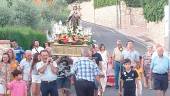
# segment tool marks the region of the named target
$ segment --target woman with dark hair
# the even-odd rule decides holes
[[[33,96],[40,96],[40,84],[41,82],[39,74],[37,68],[36,70],[36,65],[39,61],[40,63],[40,53],[35,53],[33,57],[33,59],[30,72],[31,73],[32,83],[31,87],[32,95]]]
[[[8,94],[7,91],[6,86],[5,86],[10,80],[11,71],[10,66],[10,57],[8,53],[4,53],[2,56],[2,59],[0,65],[0,96],[4,96]]]
[[[49,42],[45,42],[44,44],[44,48],[51,47],[50,43]]]

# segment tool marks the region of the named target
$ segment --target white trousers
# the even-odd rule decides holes
[[[104,77],[100,79],[101,85],[104,93],[105,89],[107,82],[107,73],[106,75],[107,71],[107,63],[106,62],[102,62],[102,72],[104,75]]]

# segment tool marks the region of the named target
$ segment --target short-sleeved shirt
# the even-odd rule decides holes
[[[130,52],[131,51],[125,50],[122,52],[123,58],[124,59],[130,59],[132,63],[132,66],[135,66],[136,65],[135,61],[139,61],[139,56],[140,56],[138,51],[134,50]]]
[[[72,67],[71,68],[71,74],[75,74],[77,80],[81,79],[94,82],[97,75],[98,76],[100,74],[99,69],[96,63],[91,60],[87,58],[81,58],[81,59],[74,63]]]
[[[92,60],[93,58],[98,66],[99,64],[99,62],[102,61],[102,57],[101,54],[97,53],[96,53],[92,55]]]
[[[23,57],[24,51],[22,48],[23,47],[16,47],[18,48],[14,48],[14,51],[16,55],[16,59],[19,63],[21,61]]]
[[[32,73],[32,75],[39,75],[39,73],[36,67],[36,66],[37,65],[33,66]]]
[[[157,56],[152,60],[151,65],[151,69],[153,73],[163,74],[168,73],[168,71],[170,67],[170,59],[166,56],[161,57],[161,58],[158,56]]]
[[[150,72],[150,66],[152,58],[151,60],[151,58],[153,53],[148,53],[150,54],[146,53],[143,55],[143,64],[144,74],[147,78],[151,73]]]
[[[138,74],[138,78],[136,79],[141,80],[142,79],[142,75],[144,72],[142,67],[138,69],[137,68],[135,69]]]
[[[26,96],[27,94],[27,86],[26,82],[22,80],[18,81],[16,80],[11,81],[10,84],[9,82],[7,86],[11,93],[11,96]]]
[[[115,48],[114,49],[113,54],[115,62],[116,61],[120,61],[121,60],[123,56],[122,57],[122,53],[123,49],[125,48],[122,48],[122,51],[117,47]]]
[[[20,66],[23,71],[23,80],[28,81],[30,80],[30,76],[29,78],[30,72],[32,61],[28,61],[25,59],[24,59],[20,62]]]
[[[32,49],[32,54],[39,53],[43,50],[44,50],[44,48],[40,46],[41,47],[35,48]]]
[[[60,78],[64,78],[70,76],[71,64],[69,64],[69,61],[63,60],[58,64],[58,72],[57,77]]]
[[[135,79],[138,78],[138,75],[136,71],[134,70],[132,70],[129,72],[124,71],[121,76],[121,78],[123,81],[123,85],[124,89],[126,89],[133,88],[131,89],[136,88],[136,86]]]
[[[40,73],[40,79],[43,81],[53,81],[57,79],[57,74],[54,74],[51,69],[51,66],[49,65],[47,65],[47,67],[44,73]],[[45,64],[45,62],[44,64],[42,60],[40,63],[39,61],[36,65],[37,70],[38,70],[44,66]],[[57,63],[53,61],[53,66],[57,68]]]

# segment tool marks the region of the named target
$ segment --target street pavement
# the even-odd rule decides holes
[[[87,28],[91,27],[92,29],[93,34],[92,37],[96,42],[97,44],[104,43],[108,51],[112,54],[113,48],[116,47],[116,40],[118,40],[118,39],[122,41],[123,45],[126,46],[127,41],[131,40],[135,41],[134,45],[136,50],[138,50],[142,55],[145,52],[146,44],[134,38],[127,36],[124,35],[118,32],[117,32],[113,29],[98,25],[86,22],[82,22],[82,24],[83,28]]]
[[[113,49],[116,45],[114,44],[116,44],[116,40],[118,39],[122,40],[122,41],[125,47],[127,41],[129,40],[133,40],[135,43],[134,42],[135,49],[139,51],[141,55],[145,52],[146,48],[146,44],[135,38],[129,37],[119,33],[120,32],[117,32],[113,29],[102,26],[97,25],[85,22],[82,22],[83,28],[87,28],[91,27],[92,29],[93,34],[92,38],[96,40],[97,44],[104,43],[108,51],[112,54]],[[117,96],[117,94],[118,90],[113,87],[107,87],[105,93],[104,91],[104,96]],[[142,96],[155,96],[154,91],[154,90],[147,89],[143,88]],[[72,96],[75,96],[75,91],[73,85],[72,88],[72,92],[73,92]],[[165,96],[169,96],[170,92],[170,88],[168,88],[167,93],[167,95]]]

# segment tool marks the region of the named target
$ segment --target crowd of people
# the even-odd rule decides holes
[[[170,60],[167,55],[164,51],[163,47],[159,44],[156,45],[154,50],[153,46],[148,46],[145,54],[141,54],[135,49],[133,41],[127,41],[126,47],[122,44],[121,40],[117,40],[116,45],[117,46],[113,49],[113,53],[109,53],[106,49],[105,45],[103,44],[98,45],[94,44],[89,48],[82,48],[82,57],[58,56],[51,56],[51,50],[50,43],[46,42],[44,43],[44,47],[41,47],[38,40],[34,40],[30,50],[23,50],[23,48],[19,46],[15,40],[11,40],[11,48],[4,52],[0,64],[0,96],[63,96],[70,96],[70,90],[72,83],[75,87],[77,96],[102,96],[107,86],[108,77],[110,70],[108,66],[112,65],[114,72],[115,80],[115,84],[114,88],[117,89],[120,96],[142,96],[142,88],[154,89],[156,92],[155,96],[165,96],[166,91],[168,87],[168,75],[170,63]]]

